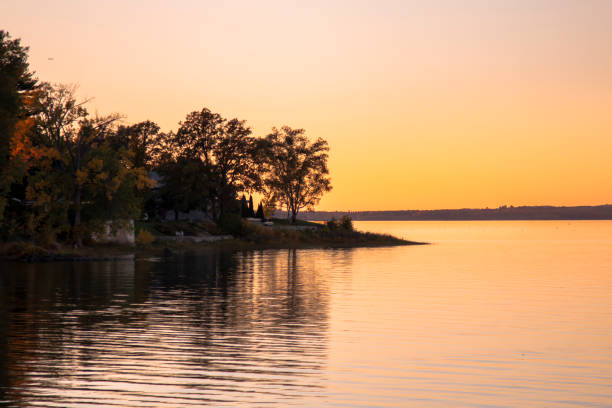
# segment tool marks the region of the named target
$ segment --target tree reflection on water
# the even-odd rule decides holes
[[[155,401],[155,405],[169,405],[218,403],[277,402],[290,398],[321,395],[321,374],[326,364],[329,292],[327,278],[308,251],[285,250],[269,251],[215,252],[163,261],[32,264],[6,264],[0,280],[0,404],[25,405],[37,402],[66,406],[88,403],[117,403],[123,406]]]

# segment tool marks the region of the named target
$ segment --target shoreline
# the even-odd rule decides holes
[[[231,251],[250,250],[285,249],[338,249],[425,245],[430,243],[404,240],[387,235],[368,233],[358,233],[359,238],[365,236],[372,238],[359,241],[338,239],[306,242],[297,240],[258,242],[242,239],[223,240],[212,242],[162,241],[147,245],[99,244],[76,249],[59,247],[50,249],[39,246],[31,242],[16,242],[3,244],[0,248],[0,261],[36,263],[57,262],[97,262],[135,260],[151,258],[168,258],[184,254],[194,254],[214,250],[227,250]]]

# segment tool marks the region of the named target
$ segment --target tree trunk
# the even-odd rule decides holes
[[[296,211],[292,211],[291,219],[291,223],[294,224],[296,224],[296,219],[297,213]]]
[[[74,211],[73,234],[73,238],[77,247],[82,247],[82,235],[80,230],[81,218],[81,198],[82,192],[80,188],[77,188],[75,192],[74,201]]]
[[[216,204],[214,199],[212,199],[211,202],[211,211],[212,217],[215,222],[218,222],[219,220],[218,216],[217,215],[217,211]]]
[[[179,211],[176,209],[174,209],[174,220],[177,221],[179,220]]]

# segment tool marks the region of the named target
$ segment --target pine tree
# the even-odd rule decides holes
[[[16,133],[27,133],[31,127],[27,117],[30,116],[29,107],[37,81],[34,77],[34,73],[30,71],[28,61],[28,47],[22,46],[19,39],[12,39],[8,32],[0,29],[0,232],[7,226],[6,222],[2,222],[5,215],[5,207],[10,205],[9,195],[13,197],[16,195],[10,193],[12,188],[23,191],[26,187],[20,183],[22,176],[19,172],[19,167],[11,163],[10,156],[11,140]]]
[[[249,210],[248,206],[247,201],[244,195],[241,198],[240,203],[241,201],[241,216],[242,218],[246,218],[249,217]]]
[[[254,218],[255,216],[254,206],[253,201],[252,194],[249,199],[248,210],[248,217]]]
[[[261,219],[261,220],[265,220],[265,214],[264,216],[263,206],[261,202],[260,202],[258,206],[257,211],[255,217]]]

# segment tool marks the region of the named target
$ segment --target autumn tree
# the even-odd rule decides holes
[[[327,164],[329,147],[327,142],[320,138],[311,142],[305,134],[304,129],[293,129],[284,125],[280,130],[273,128],[271,133],[263,140],[261,152],[265,158],[265,172],[263,179],[266,190],[267,201],[279,203],[287,212],[291,222],[295,223],[297,215],[301,209],[314,207],[320,200],[323,194],[332,189]]]
[[[160,130],[159,126],[153,121],[148,120],[130,125],[119,125],[115,133],[110,136],[109,144],[116,150],[122,149],[128,152],[131,163],[134,168],[139,168],[144,169],[150,174],[160,166],[161,153],[164,147],[163,143],[165,136]],[[136,192],[138,200],[143,202],[143,210],[147,219],[158,216],[166,203],[160,196],[160,189],[143,189]]]
[[[0,29],[0,222],[3,218],[4,210],[7,203],[9,193],[12,185],[20,183],[21,176],[16,168],[10,168],[9,164],[10,148],[11,141],[16,132],[26,133],[33,124],[26,119],[30,116],[29,103],[32,92],[35,88],[37,82],[29,68],[28,59],[28,47],[22,46],[19,39],[12,39],[8,33]]]
[[[53,241],[58,234],[68,234],[70,230],[68,215],[73,197],[67,197],[71,180],[69,172],[69,145],[78,132],[79,121],[85,119],[87,115],[84,105],[86,101],[78,103],[74,96],[74,87],[64,85],[55,87],[44,82],[37,90],[32,109],[36,113],[32,120],[32,126],[27,130],[16,133],[12,141],[11,152],[11,163],[21,165],[25,173],[24,184],[25,188],[24,201],[28,205],[26,214],[21,222],[23,231],[32,238],[36,237],[46,242]]]
[[[100,229],[106,221],[134,217],[140,209],[135,192],[151,185],[144,168],[134,166],[128,149],[118,148],[111,143],[116,135],[115,123],[120,116],[114,115],[90,117],[85,107],[87,100],[77,101],[74,86],[43,84],[38,91],[33,129],[13,144],[12,155],[14,161],[23,163],[26,169],[26,199],[32,204],[26,225],[27,229],[33,237],[45,236],[47,241],[52,241],[54,234],[66,233],[78,246],[92,230]]]

